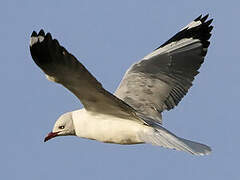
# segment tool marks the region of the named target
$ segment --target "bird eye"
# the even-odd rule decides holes
[[[59,126],[58,128],[60,129],[64,129],[64,126]]]

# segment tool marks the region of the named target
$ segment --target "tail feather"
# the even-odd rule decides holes
[[[207,155],[211,153],[211,148],[209,146],[199,143],[188,140],[181,138],[180,138],[184,143],[185,144],[187,145],[197,153],[197,154],[202,155]]]
[[[178,137],[169,131],[164,128],[160,126],[156,128],[153,128],[152,132],[149,132],[140,136],[141,139],[147,143],[152,143],[150,144],[161,146],[167,148],[179,150],[183,151],[188,152],[194,155],[206,155],[210,153],[211,152],[211,148],[205,145]]]

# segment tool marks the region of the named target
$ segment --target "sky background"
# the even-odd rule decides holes
[[[87,0],[71,1],[54,0],[50,1],[20,0],[7,0],[0,2],[0,78],[1,82],[0,89],[1,125],[0,136],[1,140],[0,153],[0,179],[8,179],[15,180],[24,179],[28,180],[79,179],[121,180],[136,179],[140,180],[153,179],[192,179],[196,180],[205,179],[232,180],[239,179],[240,120],[238,115],[239,111],[239,68],[240,64],[239,53],[240,49],[239,42],[240,23],[239,19],[240,1],[234,0],[224,1],[210,0],[192,1],[194,0],[168,1],[151,0],[91,1]],[[194,156],[186,153],[149,145],[131,145],[127,146],[102,143],[73,137],[59,137],[44,144],[43,139],[52,128],[55,121],[62,113],[78,109],[82,107],[78,99],[61,86],[46,80],[44,74],[33,62],[29,50],[29,42],[32,31],[43,29],[53,35],[70,52],[76,56],[103,85],[109,92],[114,92],[127,68],[167,40],[179,30],[198,16],[210,12],[210,17],[214,19],[214,28],[208,53],[193,86],[187,95],[175,109],[163,114],[163,122],[165,127],[179,136],[204,143],[211,146],[213,151],[211,155],[202,157]]]

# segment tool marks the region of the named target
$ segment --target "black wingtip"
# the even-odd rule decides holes
[[[213,28],[213,26],[209,26],[208,30],[209,28],[209,32],[211,32]]]
[[[38,35],[43,36],[45,36],[45,33],[43,29],[41,29],[38,34]]]
[[[211,19],[206,22],[205,23],[208,27],[213,21],[213,19]]]
[[[209,15],[210,14],[206,14],[201,20],[202,23],[204,23],[208,17]]]
[[[48,39],[49,39],[53,40],[52,39],[51,33],[48,32],[45,37]]]
[[[201,13],[201,15],[197,17],[194,21],[199,21],[201,19],[202,15]]]
[[[37,35],[36,31],[33,31],[31,35],[31,37],[36,37]]]
[[[211,36],[211,32],[213,28],[213,26],[211,26],[213,19],[211,19],[207,20],[207,19],[209,16],[209,14],[206,14],[203,18],[202,15],[199,16],[194,20],[195,22],[200,21],[201,23],[196,24],[196,26],[189,27],[185,28],[176,34],[171,38],[159,47],[156,49],[158,49],[172,42],[182,40],[180,39],[186,38],[190,38],[199,39],[202,43],[204,48],[206,48],[209,46],[209,42],[208,41]]]

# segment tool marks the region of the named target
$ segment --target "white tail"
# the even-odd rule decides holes
[[[162,146],[162,147],[174,149],[183,151],[188,152],[194,155],[205,155],[210,154],[211,150],[212,149],[208,146],[195,142],[191,141],[178,137],[169,131],[164,128],[160,126],[158,128],[154,127],[152,132],[150,133],[140,135],[140,138],[147,143],[150,143],[154,145]]]

